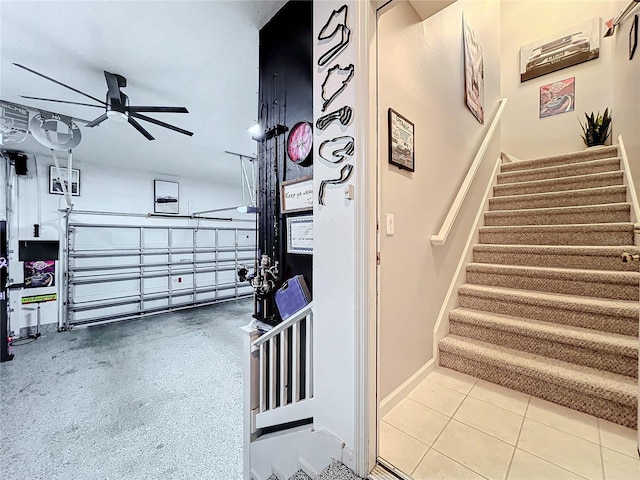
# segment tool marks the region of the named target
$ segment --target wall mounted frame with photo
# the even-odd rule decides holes
[[[304,215],[306,216],[290,217],[287,218],[287,253],[304,254],[313,255],[313,215]]]
[[[159,180],[154,180],[154,213],[179,214],[179,184],[175,182]]]
[[[636,51],[638,43],[638,28],[639,18],[638,14],[635,14],[633,19],[631,23],[631,26],[629,34],[629,60],[632,60]]]
[[[575,77],[571,77],[563,80],[546,85],[540,87],[539,106],[539,118],[547,117],[567,112],[573,111],[575,103]]]
[[[389,163],[398,166],[399,168],[414,172],[415,170],[415,128],[413,123],[403,116],[391,108],[389,108],[388,113],[389,145]]]
[[[568,28],[550,36],[523,46],[520,50],[520,74],[522,82],[566,68],[577,64],[599,58],[600,34],[600,16],[594,18]]]
[[[282,182],[281,185],[281,192],[280,201],[281,213],[292,213],[313,210],[313,176],[302,177]]]
[[[484,74],[483,53],[482,48],[477,39],[473,31],[466,22],[463,15],[464,66],[465,90],[465,102],[468,108],[480,123],[484,125]]]
[[[64,183],[68,190],[68,182],[69,174],[67,168],[58,168],[54,165],[50,165],[49,170],[49,193],[63,195],[64,193],[62,184]],[[80,196],[80,170],[76,169],[71,169],[71,189],[69,193],[73,196]]]

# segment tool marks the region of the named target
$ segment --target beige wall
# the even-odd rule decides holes
[[[640,15],[640,5],[619,26],[613,39],[613,85],[614,95],[613,106],[615,118],[613,124],[614,135],[617,143],[617,136],[622,134],[628,156],[636,191],[636,195],[640,198],[640,46],[636,47],[636,52],[631,62],[628,57],[629,34],[633,17],[636,14]],[[628,1],[616,2],[617,10],[622,10]]]
[[[599,58],[521,83],[519,72],[519,57],[520,47],[561,31],[594,17],[601,17],[601,34],[605,31],[604,22],[619,12],[615,1],[576,1],[572,0],[542,1],[503,0],[501,4],[500,25],[502,38],[501,75],[502,97],[508,97],[509,101],[502,124],[502,150],[523,159],[581,150],[584,148],[578,118],[584,119],[584,112],[601,111],[614,106],[613,71],[613,38],[600,39],[600,54]],[[575,111],[539,119],[539,87],[575,76]],[[619,123],[617,108],[613,120],[614,126]]]
[[[379,166],[380,181],[379,202],[381,267],[379,271],[380,313],[379,346],[380,366],[379,398],[383,399],[433,357],[432,331],[462,250],[493,164],[499,153],[499,135],[497,135],[463,207],[446,245],[438,247],[431,246],[430,236],[438,232],[483,138],[489,122],[496,110],[500,91],[500,34],[496,21],[501,13],[499,1],[467,1],[461,0],[422,23],[408,2],[400,2],[380,17],[378,33],[378,76]],[[485,125],[481,125],[466,107],[464,100],[462,12],[484,51],[485,89]],[[415,124],[415,173],[401,171],[388,163],[387,111],[390,106]],[[387,236],[385,232],[386,213],[395,214],[395,235]]]

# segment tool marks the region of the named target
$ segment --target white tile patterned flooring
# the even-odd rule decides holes
[[[438,479],[541,480],[587,479],[592,480],[640,480],[640,461],[636,448],[636,431],[518,392],[448,369],[438,367],[382,419],[380,427],[380,457],[416,480]]]

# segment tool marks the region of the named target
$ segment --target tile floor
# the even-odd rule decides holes
[[[636,448],[636,431],[518,392],[444,368],[438,368],[382,419],[380,430],[380,456],[416,480],[428,479],[553,480],[576,479],[603,480],[640,480],[640,461]]]

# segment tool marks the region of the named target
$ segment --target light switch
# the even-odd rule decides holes
[[[386,231],[387,235],[394,235],[395,231],[395,221],[394,214],[388,213],[386,216]]]

